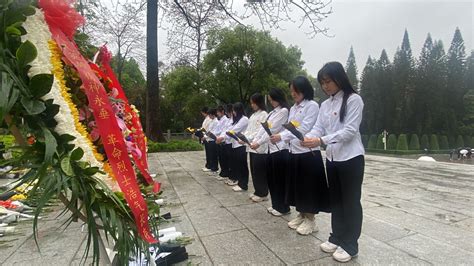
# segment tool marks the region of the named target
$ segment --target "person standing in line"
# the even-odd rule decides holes
[[[218,160],[220,167],[221,171],[220,172],[216,177],[217,180],[222,180],[230,175],[229,174],[228,160],[225,149],[225,142],[221,141],[219,141],[219,138],[223,132],[227,129],[227,126],[229,118],[226,116],[224,107],[221,105],[217,107],[218,128],[217,126],[216,133],[217,139],[216,139],[218,155]]]
[[[359,129],[361,123],[364,103],[362,99],[353,88],[343,66],[338,62],[328,62],[318,73],[318,80],[323,90],[330,98],[323,102],[316,124],[306,137],[302,145],[309,148],[314,148],[323,145],[327,145],[326,152],[326,167],[329,184],[331,211],[331,222],[332,232],[328,240],[319,246],[324,252],[332,253],[334,259],[340,262],[345,262],[349,261],[358,254],[358,239],[361,233],[363,215],[361,202],[360,202],[365,163],[364,156],[364,150]]]
[[[218,170],[218,154],[216,141],[217,140],[212,137],[216,137],[216,136],[218,129],[218,125],[219,123],[217,117],[217,112],[215,108],[211,108],[208,112],[208,117],[210,118],[210,122],[206,133],[205,138],[207,142],[208,148],[208,157],[209,165],[208,165],[210,170],[209,173],[211,175],[216,175]]]
[[[231,161],[233,157],[233,152],[231,138],[225,133],[232,129],[233,119],[233,104],[227,104],[226,111],[227,123],[223,125],[221,133],[218,137],[216,142],[223,145],[223,157],[226,158],[227,165],[221,166],[221,172],[217,179],[223,181],[227,184],[232,181],[237,180],[231,176],[233,176],[231,170]]]
[[[247,150],[249,154],[250,168],[253,184],[255,192],[249,195],[250,199],[256,202],[266,200],[268,193],[268,187],[266,170],[267,158],[268,157],[267,148],[264,144],[263,146],[253,149],[247,146]],[[267,115],[265,104],[264,96],[259,93],[254,93],[250,99],[250,104],[254,113],[250,116],[247,129],[244,134],[250,143],[256,138],[257,134],[262,127],[261,123],[265,121],[268,114]],[[241,145],[246,143],[240,142]]]
[[[309,235],[316,229],[315,220],[315,215],[321,211],[328,211],[329,200],[328,190],[322,157],[319,148],[311,150],[301,145],[301,141],[288,130],[286,130],[281,133],[273,136],[271,141],[278,141],[282,139],[290,144],[289,165],[287,175],[286,199],[288,204],[295,207],[298,214],[296,218],[287,223],[291,229],[296,229],[297,233],[304,235]],[[313,100],[314,96],[314,90],[308,79],[302,76],[298,76],[289,83],[290,91],[295,103],[290,109],[289,120],[303,136],[311,130],[316,121],[319,110],[318,104]]]
[[[243,191],[248,189],[248,179],[249,175],[247,159],[246,153],[246,149],[245,145],[240,144],[237,140],[231,138],[232,148],[232,153],[230,165],[231,169],[231,180],[226,183],[232,187],[233,191],[238,192]],[[245,116],[243,104],[239,102],[233,105],[233,122],[232,126],[229,131],[236,133],[243,133],[247,129],[248,123],[248,118]]]
[[[209,124],[211,120],[208,115],[209,108],[207,107],[203,107],[201,110],[201,114],[204,118],[201,128],[202,129],[207,131]],[[202,141],[203,145],[204,143],[205,153],[206,162],[204,168],[202,168],[202,171],[207,172],[211,171],[209,164],[208,146],[207,142],[203,136]]]
[[[288,145],[283,141],[273,144],[270,143],[270,136],[262,125],[256,138],[251,144],[251,148],[256,149],[265,148],[268,153],[267,166],[266,164],[268,186],[270,193],[272,206],[267,209],[269,213],[276,216],[280,216],[284,213],[288,213],[291,209],[285,200],[286,176],[289,154]],[[267,124],[271,134],[278,134],[285,129],[281,126],[288,122],[289,107],[283,90],[276,88],[271,88],[268,96],[268,100],[273,109],[269,114],[266,119]],[[261,199],[255,197],[251,199],[256,202],[261,201]]]

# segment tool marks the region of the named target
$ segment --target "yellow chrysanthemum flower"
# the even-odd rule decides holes
[[[289,123],[293,124],[294,127],[297,128],[301,125],[300,124],[298,121],[294,120],[293,120]]]

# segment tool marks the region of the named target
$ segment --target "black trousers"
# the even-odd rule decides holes
[[[358,238],[360,237],[363,217],[362,208],[360,201],[361,197],[361,189],[363,180],[365,160],[364,156],[360,155],[349,160],[341,162],[334,162],[326,161],[327,174],[330,188],[330,199],[332,212],[331,219],[332,232],[329,238],[330,242],[340,246],[352,256],[358,253]]]
[[[246,191],[248,188],[248,183],[249,173],[247,159],[246,148],[245,146],[241,146],[236,148],[232,148],[232,154],[230,163],[231,167],[231,179],[237,181],[239,186]]]
[[[287,203],[285,199],[286,189],[286,177],[288,162],[289,155],[289,151],[286,149],[269,154],[267,165],[268,170],[267,175],[268,185],[271,197],[272,208],[282,213],[286,213],[290,211],[289,205]]]
[[[250,168],[252,176],[252,180],[253,184],[255,190],[254,195],[261,197],[267,197],[268,193],[267,168],[268,154],[260,154],[249,152],[250,160]]]
[[[299,154],[289,154],[289,163],[287,175],[287,190],[286,199],[288,204],[295,207],[298,212],[316,214],[320,212],[320,211],[329,212],[330,199],[329,190],[321,154],[320,150],[314,150],[316,151]]]
[[[209,141],[207,145],[208,145],[208,168],[212,170],[213,171],[217,171],[218,169],[218,149],[217,145],[215,141]]]
[[[203,140],[203,142],[205,150],[205,155],[206,159],[205,168],[206,168],[210,169],[209,160],[208,142],[205,140]]]
[[[222,143],[217,145],[218,157],[218,159],[221,171],[220,170],[219,176],[224,177],[229,177],[230,173],[229,162],[229,153],[226,146],[229,145],[231,149],[231,144],[226,144]]]

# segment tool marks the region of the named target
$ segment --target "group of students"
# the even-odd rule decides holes
[[[364,151],[359,130],[362,117],[363,101],[351,85],[342,65],[338,62],[328,62],[318,73],[318,80],[324,92],[330,97],[319,106],[314,100],[314,89],[306,77],[298,76],[289,83],[289,89],[295,104],[289,108],[284,91],[277,88],[270,88],[268,95],[268,100],[273,109],[267,114],[263,95],[257,93],[251,96],[250,103],[253,113],[249,118],[245,117],[243,103],[238,103],[201,111],[205,117],[202,127],[206,130],[205,142],[206,164],[203,170],[230,185],[235,192],[248,190],[249,172],[247,161],[247,152],[250,158],[250,170],[255,191],[250,197],[253,202],[265,201],[270,193],[271,204],[267,211],[276,217],[290,213],[290,206],[294,206],[298,214],[296,218],[288,222],[288,226],[302,235],[311,234],[315,229],[315,215],[321,212],[330,212],[332,232],[326,242],[319,246],[325,252],[333,254],[333,258],[341,262],[346,262],[358,254],[358,239],[361,233],[362,222],[361,189],[364,172]],[[289,122],[304,136],[303,140],[288,130]],[[320,149],[321,145],[326,147],[326,164],[324,165]],[[246,136],[246,141],[234,137],[238,132]]]

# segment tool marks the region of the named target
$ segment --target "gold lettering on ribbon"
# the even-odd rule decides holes
[[[115,146],[115,144],[119,143],[118,142],[118,141],[115,135],[114,134],[110,134],[107,136],[108,144]]]
[[[117,163],[117,168],[121,173],[126,172],[127,172],[127,168],[124,161],[122,159],[121,161]]]
[[[121,157],[122,151],[119,149],[115,147],[114,148],[112,154],[113,157],[117,159]]]
[[[98,115],[100,119],[104,120],[109,118],[110,116],[108,112],[108,111],[103,108],[102,107]]]

